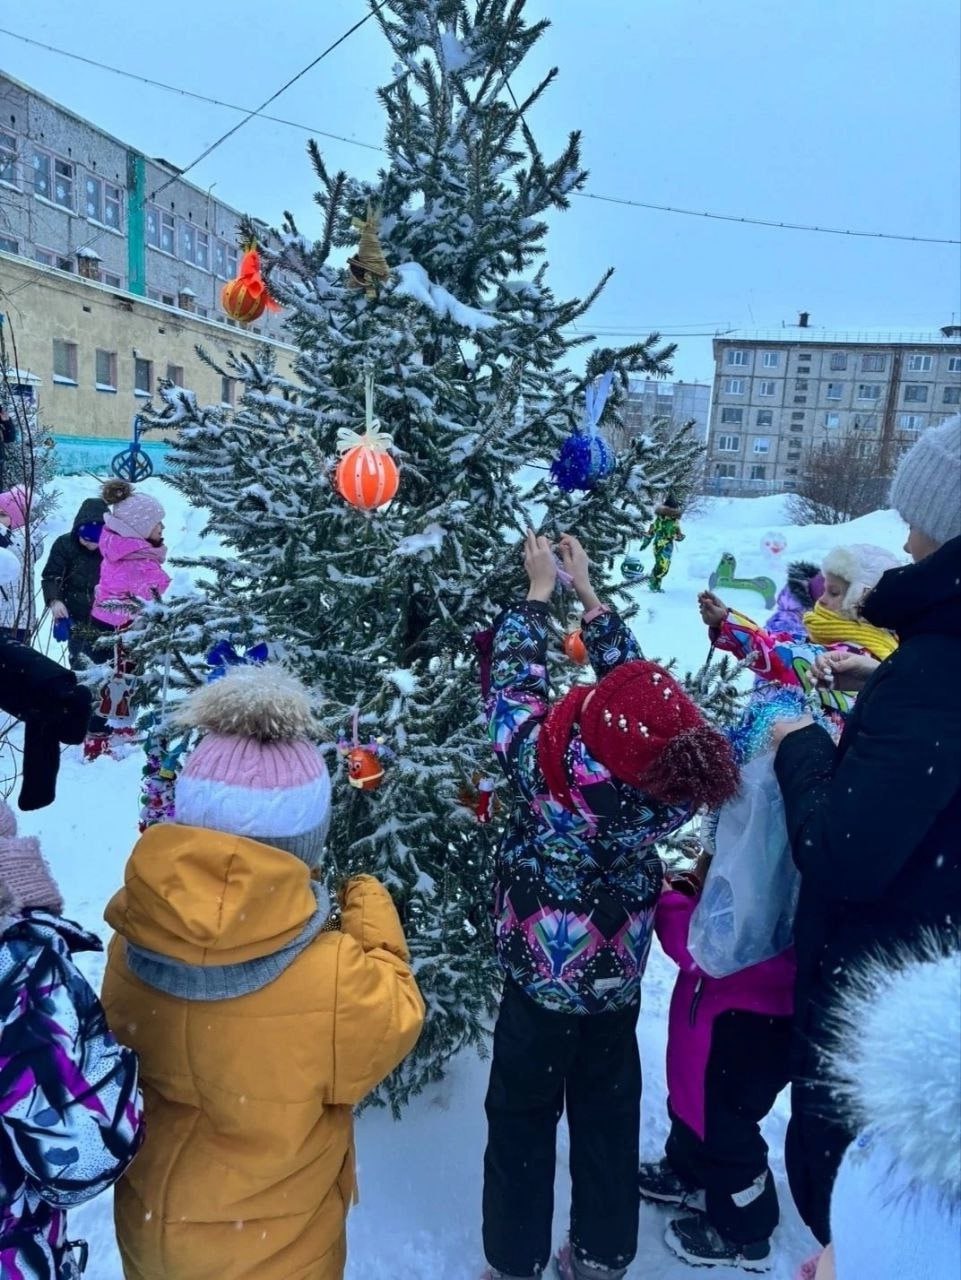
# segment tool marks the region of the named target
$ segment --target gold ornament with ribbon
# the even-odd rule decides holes
[[[365,380],[365,432],[361,434],[348,428],[340,428],[337,437],[337,447],[342,456],[335,473],[335,484],[340,495],[350,504],[363,510],[373,510],[391,501],[396,494],[399,484],[399,468],[388,451],[392,445],[392,438],[379,430],[380,424],[373,414],[374,373],[367,373]]]
[[[224,285],[221,294],[222,307],[228,316],[239,323],[247,325],[259,319],[266,309],[277,313],[281,308],[271,297],[261,274],[260,258],[255,245],[248,244],[244,251],[238,276]]]
[[[380,218],[379,212],[371,209],[368,203],[366,219],[353,218],[353,227],[360,232],[358,252],[348,260],[348,287],[364,290],[368,298],[375,300],[379,286],[390,277],[390,269],[382,251],[378,233]]]

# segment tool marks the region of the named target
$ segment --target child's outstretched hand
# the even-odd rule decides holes
[[[528,529],[525,537],[524,548],[524,563],[530,584],[527,600],[549,601],[554,589],[556,577],[556,565],[551,547],[547,538],[535,535],[532,529]]]
[[[729,611],[720,598],[710,591],[702,591],[698,597],[699,612],[703,622],[708,626],[714,628],[722,625]]]
[[[573,534],[564,533],[559,540],[557,546],[563,567],[570,576],[575,589],[580,590],[590,586],[589,561],[586,553],[581,543]]]

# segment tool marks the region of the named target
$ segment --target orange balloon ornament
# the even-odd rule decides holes
[[[373,374],[368,374],[365,381],[365,399],[366,421],[363,435],[347,428],[341,428],[338,433],[338,449],[342,455],[335,472],[335,484],[338,492],[348,503],[359,509],[371,511],[383,506],[394,498],[399,486],[399,468],[388,451],[392,443],[390,436],[380,432],[378,420],[373,417]]]
[[[568,659],[578,665],[586,665],[588,661],[587,649],[579,629],[566,634],[563,641],[563,650]]]
[[[228,316],[239,323],[248,325],[260,318],[265,310],[280,311],[280,307],[270,296],[261,274],[260,259],[256,248],[250,247],[244,252],[238,276],[223,286],[221,294],[222,308]]]

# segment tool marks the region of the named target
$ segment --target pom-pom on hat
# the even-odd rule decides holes
[[[849,584],[842,601],[841,614],[852,619],[857,617],[857,607],[866,593],[874,587],[885,572],[891,569],[901,567],[903,562],[899,558],[882,548],[869,544],[850,544],[834,548],[822,562],[822,572],[832,574]]]
[[[104,525],[119,536],[131,538],[147,538],[156,525],[163,521],[165,515],[164,508],[158,500],[140,491],[136,491],[130,483],[121,479],[111,479],[102,486],[102,498],[112,508],[104,517]]]
[[[59,915],[63,906],[60,892],[42,856],[38,840],[34,837],[18,837],[16,816],[6,803],[0,799],[0,912],[18,914],[31,909],[43,909]]]
[[[698,708],[670,673],[655,663],[640,659],[617,667],[592,688],[579,686],[554,705],[541,729],[538,745],[538,760],[551,793],[566,807],[574,809],[564,758],[575,723],[579,720],[581,737],[591,754],[617,779],[667,803],[717,807],[737,792],[738,771],[728,739],[707,724]]]
[[[890,494],[890,502],[908,525],[921,531],[937,544],[942,545],[961,534],[961,414],[956,414],[937,427],[928,428],[901,460],[894,477]]]
[[[205,736],[188,758],[176,786],[175,809],[178,823],[233,833],[288,851],[312,867],[319,863],[330,819],[331,782],[321,754],[308,738],[315,728],[307,692],[302,683],[275,664],[233,666],[224,677],[195,691],[180,708],[176,717],[181,725],[203,729]]]
[[[30,493],[23,485],[17,485],[10,490],[0,494],[0,512],[4,513],[10,520],[10,528],[14,530],[20,529],[25,525],[28,511],[30,506]]]

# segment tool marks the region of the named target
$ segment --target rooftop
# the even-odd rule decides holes
[[[935,345],[949,347],[961,345],[961,333],[949,336],[940,331],[918,331],[887,329],[869,329],[840,331],[794,325],[788,325],[778,329],[751,331],[726,331],[715,336],[714,345],[729,345],[739,343],[758,344],[790,344],[800,346],[829,345],[885,345],[898,344],[908,346]]]

